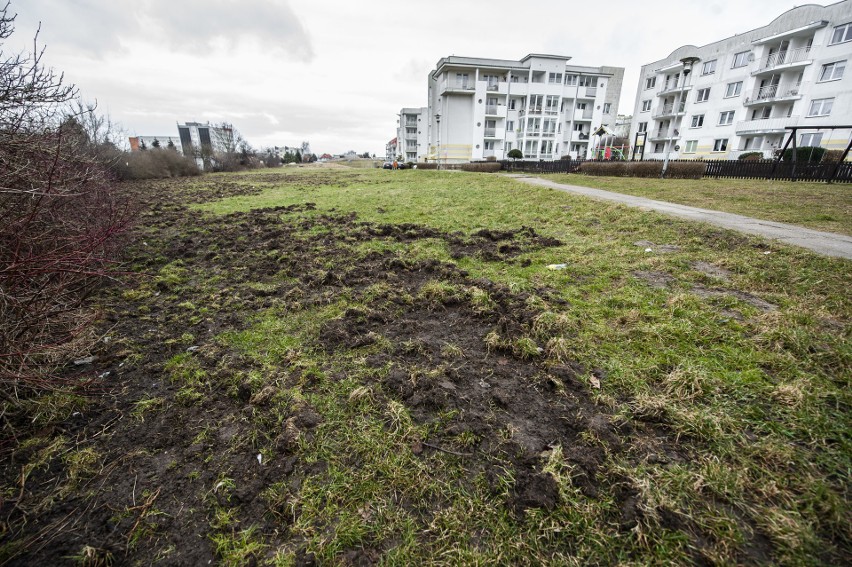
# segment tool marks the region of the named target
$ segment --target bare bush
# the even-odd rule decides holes
[[[113,271],[119,235],[128,225],[131,211],[115,197],[110,184],[111,174],[101,165],[75,120],[67,119],[68,103],[76,97],[76,89],[40,63],[43,52],[7,54],[0,42],[0,322],[0,385],[8,402],[28,390],[53,387],[60,383],[55,370],[74,354],[89,322],[83,302],[99,282]],[[14,16],[8,15],[8,4],[0,10],[0,40],[6,40],[14,31]]]

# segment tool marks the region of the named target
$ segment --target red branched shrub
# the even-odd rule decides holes
[[[92,290],[113,272],[120,234],[125,230],[131,217],[129,208],[115,196],[110,175],[69,121],[61,116],[65,105],[77,94],[74,88],[62,84],[62,78],[40,65],[41,53],[8,55],[0,49],[0,232],[0,388],[7,400],[13,400],[24,390],[50,388],[60,383],[55,370],[76,354],[90,322],[84,301]],[[0,11],[0,41],[11,35],[14,18],[7,16],[5,8]]]

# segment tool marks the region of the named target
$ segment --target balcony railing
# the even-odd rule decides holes
[[[675,106],[674,104],[668,104],[659,109],[653,114],[653,118],[673,115],[675,114],[674,110]],[[682,101],[679,108],[677,114],[683,113],[685,109],[685,101]]]
[[[574,120],[591,120],[593,116],[593,112],[591,109],[581,110],[577,109],[579,110],[575,110]]]
[[[580,140],[588,140],[590,135],[587,133],[580,132],[577,137]]]
[[[489,91],[497,91],[499,88],[499,84],[497,83],[489,83],[486,88],[488,92]]]
[[[811,59],[810,54],[814,46],[808,46],[795,49],[778,51],[761,59],[758,63],[757,67],[753,73],[761,73],[781,66],[807,62]]]
[[[496,137],[496,128],[485,128],[484,131],[484,137]]]
[[[795,85],[789,88],[778,85],[769,85],[755,89],[751,96],[747,97],[744,103],[748,105],[764,102],[770,102],[776,100],[784,99],[801,98],[800,91],[803,85]]]
[[[450,81],[445,84],[444,92],[467,92],[472,93],[475,89],[473,82],[455,81]]]
[[[585,96],[590,98],[594,98],[597,94],[597,88],[595,87],[586,87],[585,90]]]
[[[483,150],[483,157],[491,157],[496,155],[495,150]]]
[[[664,86],[662,90],[657,92],[657,96],[664,96],[682,91],[686,91],[691,90],[692,86],[681,83],[680,85],[668,85]]]
[[[499,105],[486,105],[485,109],[485,113],[489,115],[494,115],[498,114],[498,111]]]
[[[737,122],[735,129],[737,135],[741,135],[751,133],[755,134],[778,133],[784,133],[786,127],[797,126],[799,121],[800,116],[789,116],[791,117],[768,118],[765,119],[751,120]]]
[[[545,137],[554,137],[556,134],[555,130],[543,130],[542,132],[542,136]]]

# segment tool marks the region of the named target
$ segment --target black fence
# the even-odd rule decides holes
[[[852,163],[816,163],[767,160],[705,160],[706,167],[704,178],[774,179],[803,181],[852,183]],[[503,171],[531,173],[575,173],[579,171],[584,160],[526,161],[516,161],[506,160],[501,162]],[[695,163],[695,160],[673,160],[669,162],[684,161]]]

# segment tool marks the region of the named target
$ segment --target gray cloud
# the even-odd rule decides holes
[[[125,49],[129,43],[138,41],[167,45],[174,49],[204,56],[217,48],[232,49],[242,44],[253,43],[265,51],[281,53],[291,59],[310,60],[314,53],[310,37],[288,0],[243,0],[236,2],[229,0],[140,0],[130,3],[101,0],[29,0],[25,3],[20,0],[14,2],[11,9],[19,14],[18,29],[25,33],[35,30],[40,20],[45,20],[41,38],[48,44],[79,51],[100,58]]]

